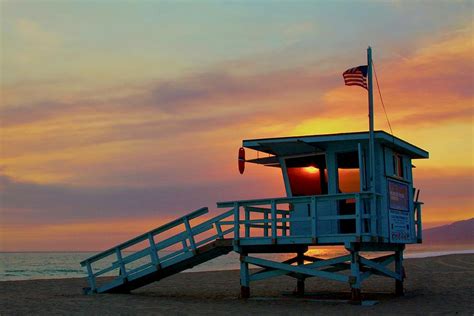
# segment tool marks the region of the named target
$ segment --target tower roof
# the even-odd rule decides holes
[[[351,143],[355,142],[364,143],[369,141],[369,132],[351,132],[349,133],[325,134],[317,135],[297,136],[255,139],[243,140],[243,147],[253,149],[262,152],[277,156],[284,156],[304,154],[319,153],[325,152],[327,146],[331,143]],[[384,131],[374,131],[375,142],[391,148],[399,152],[407,155],[414,159],[421,159],[429,157],[429,153],[422,149]]]

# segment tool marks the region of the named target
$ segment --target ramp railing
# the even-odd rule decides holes
[[[81,265],[87,269],[90,288],[89,292],[103,292],[114,287],[177,263],[195,255],[198,248],[223,237],[235,231],[233,227],[227,228],[228,224],[222,220],[234,215],[233,210],[224,213],[201,223],[193,227],[189,221],[208,213],[208,207],[197,210],[141,235],[82,261]],[[112,274],[113,279],[102,285],[97,285],[97,277]],[[176,229],[181,225],[184,230],[169,237],[162,237],[165,233],[169,234],[172,229]],[[159,252],[171,248],[175,248],[162,256],[159,256]],[[199,240],[195,237],[200,234],[207,234],[204,238]],[[138,251],[134,248],[143,248]],[[157,241],[159,237],[164,239]]]

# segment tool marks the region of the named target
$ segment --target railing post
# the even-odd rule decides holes
[[[313,195],[311,198],[310,205],[311,226],[311,230],[312,238],[314,243],[316,242],[317,234],[317,228],[316,209],[316,199]]]
[[[422,228],[421,211],[421,203],[416,203],[417,228],[417,242],[420,243],[422,242]]]
[[[189,238],[191,248],[193,252],[196,252],[196,246],[193,233],[190,225],[188,217],[185,217],[184,220],[185,227],[188,234],[188,238]]]
[[[240,237],[240,231],[239,233],[240,227],[240,213],[239,206],[238,202],[235,202],[234,205],[234,240],[239,241]]]
[[[118,246],[116,249],[117,262],[118,261],[120,268],[120,275],[122,278],[126,278],[127,276],[125,265],[123,262],[123,261],[120,248]]]
[[[159,258],[158,256],[156,247],[153,236],[151,233],[148,233],[148,238],[150,245],[150,253],[152,262],[154,265],[158,265],[159,263]]]
[[[282,213],[282,219],[285,221],[282,221],[283,232],[283,236],[287,237],[287,221],[286,223],[287,215],[289,215],[285,212],[286,213]]]
[[[276,208],[276,202],[275,200],[271,200],[271,217],[272,225],[271,223],[272,233],[272,243],[274,243],[275,245],[277,238],[277,227]]]
[[[268,210],[265,210],[264,213],[264,237],[268,237],[269,233],[268,231],[269,227],[268,222],[269,218],[269,214]]]
[[[88,275],[89,275],[88,279],[91,289],[91,293],[94,293],[96,290],[96,286],[95,277],[92,269],[91,262],[87,261],[86,265],[87,267]]]
[[[360,237],[361,235],[361,219],[360,200],[360,196],[359,194],[355,194],[355,198],[356,218],[355,217],[356,225],[356,236]]]
[[[245,225],[244,223],[245,231],[245,236],[243,237],[250,237],[250,226],[248,222],[250,218],[250,212],[247,206],[244,206],[244,211]]]
[[[379,200],[379,196],[373,193],[372,193],[370,197],[370,232],[371,236],[377,236],[377,209]]]
[[[215,224],[217,232],[217,234],[219,238],[223,238],[223,234],[221,226],[222,225],[218,222],[215,223]]]
[[[181,241],[181,243],[183,248],[183,252],[188,252],[189,250],[188,246],[185,239]]]

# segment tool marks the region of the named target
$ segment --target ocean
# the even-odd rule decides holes
[[[4,252],[0,254],[0,281],[41,279],[64,278],[77,278],[86,277],[86,273],[79,263],[83,260],[97,253],[98,252]],[[474,253],[474,248],[467,246],[426,246],[414,245],[409,247],[405,252],[405,258],[413,258],[430,257],[450,254],[469,253]],[[185,271],[186,272],[210,271],[225,270],[239,269],[239,254],[232,252],[227,255],[222,256]],[[343,247],[321,248],[311,248],[307,254],[323,258],[345,254],[346,252]],[[292,254],[264,254],[259,257],[282,261],[292,256]],[[367,253],[367,256],[374,255]]]

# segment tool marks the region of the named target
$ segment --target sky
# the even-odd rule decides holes
[[[366,63],[366,48],[372,46],[375,67],[389,118],[395,135],[430,152],[430,159],[415,161],[415,186],[420,188],[425,228],[474,217],[473,115],[474,67],[472,1],[200,1],[51,1],[25,1],[1,0],[0,5],[1,47],[0,150],[0,251],[98,250],[106,248],[205,205],[216,215],[216,201],[284,196],[280,170],[247,164],[244,176],[237,172],[237,152],[243,139],[332,133],[367,130],[367,95],[361,88],[343,86],[342,71]],[[375,94],[376,129],[389,130],[379,99]]]

